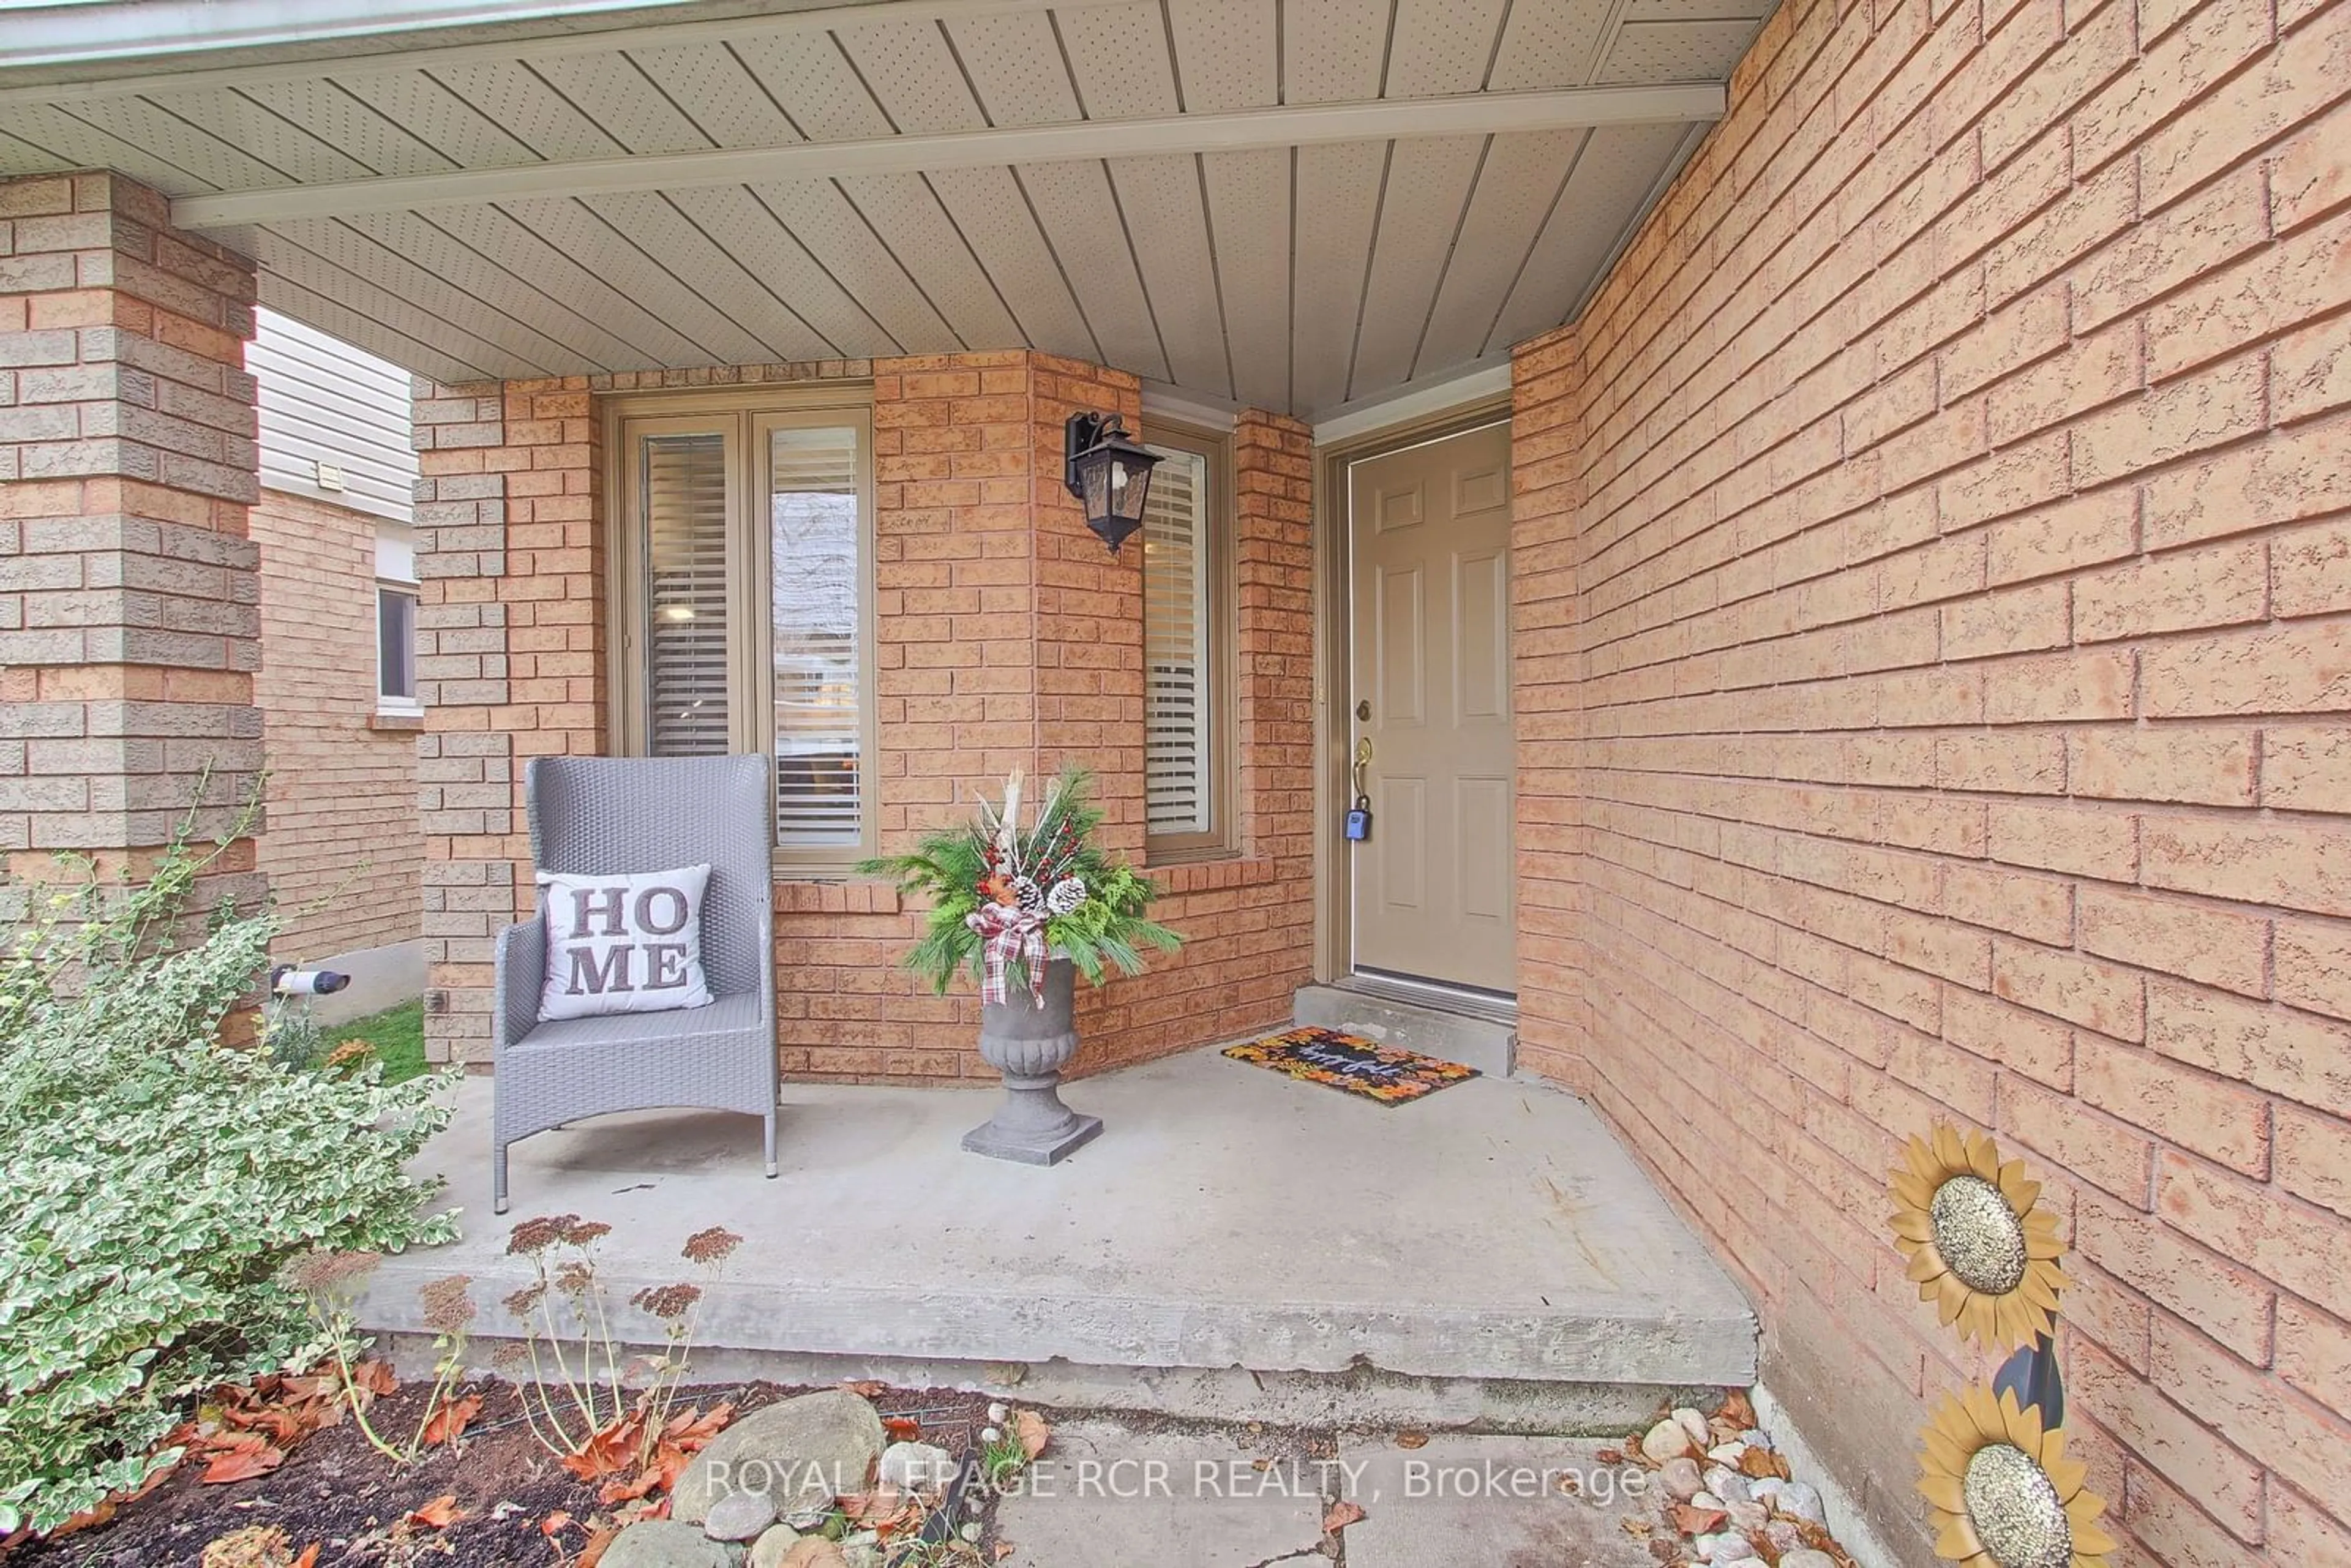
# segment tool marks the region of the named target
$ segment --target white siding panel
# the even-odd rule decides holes
[[[1389,172],[1349,389],[1351,398],[1376,393],[1407,379],[1460,223],[1488,138],[1468,136],[1398,141]]]
[[[1389,19],[1394,0],[1282,0],[1284,102],[1294,104],[1364,101],[1380,97],[1387,49]]]
[[[1048,244],[1031,214],[1025,193],[1008,167],[940,171],[929,177],[934,190],[1003,296],[1027,343],[1051,352],[1082,360],[1099,360],[1101,351]]]
[[[1684,140],[1686,128],[1667,126],[1599,128],[1591,136],[1485,348],[1493,353],[1561,324],[1583,293]]]
[[[1421,348],[1410,373],[1416,379],[1468,363],[1480,356],[1492,326],[1551,211],[1586,133],[1581,131],[1497,136],[1488,153]]]
[[[1172,381],[1103,164],[1094,162],[1021,165],[1018,173],[1108,363],[1152,379]]]
[[[1207,153],[1203,162],[1234,382],[1233,395],[1245,405],[1275,409],[1290,407],[1291,329],[1290,279],[1292,235],[1291,152],[1285,150]]]
[[[1210,112],[1267,107],[1279,102],[1280,28],[1275,0],[1169,0],[1169,18],[1176,42],[1177,76],[1186,112]]]
[[[269,488],[327,499],[404,522],[410,518],[418,465],[411,439],[411,382],[409,371],[269,308],[259,312],[256,335],[247,350],[247,363],[258,384],[261,484]],[[322,489],[316,481],[319,464],[342,468],[347,487],[340,492]]]
[[[1057,14],[1087,118],[1097,120],[1144,118],[1176,113],[1179,106],[1163,13],[1155,0],[1136,0],[1128,4],[1089,5]]]
[[[1109,165],[1161,339],[1165,344],[1175,382],[1188,388],[1222,394],[1230,392],[1230,368],[1217,293],[1216,265],[1204,213],[1197,158],[1186,154],[1112,160]]]
[[[1611,0],[1514,0],[1489,86],[1496,91],[1532,90],[1584,85],[1591,79],[1611,15]]]
[[[1386,84],[1386,97],[1404,98],[1460,94],[1480,90],[1510,5],[1508,0],[1398,0]]]
[[[1304,147],[1297,150],[1297,254],[1294,259],[1293,385],[1295,412],[1309,415],[1345,402],[1348,372],[1364,299],[1364,287],[1391,143],[1349,142]]]
[[[320,327],[354,344],[363,344],[434,380],[450,384],[493,378],[491,372],[449,351],[437,341],[407,335],[344,303],[312,291],[283,275],[265,269],[257,281],[260,303],[308,325]]]
[[[1031,12],[953,20],[946,26],[957,57],[977,90],[990,123],[1003,128],[1072,121],[1081,118],[1073,87],[1064,66],[1050,16],[1043,13]]]
[[[684,214],[780,298],[842,357],[866,357],[896,353],[898,346],[831,273],[745,187],[726,186],[677,191],[671,198]]]

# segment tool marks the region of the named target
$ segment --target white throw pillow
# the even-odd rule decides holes
[[[546,971],[538,1019],[548,1020],[700,1007],[713,1002],[702,962],[700,916],[711,866],[704,864],[661,872],[601,876],[541,873],[537,880],[547,939]]]

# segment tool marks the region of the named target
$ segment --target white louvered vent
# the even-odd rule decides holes
[[[650,709],[649,750],[660,757],[723,756],[732,750],[728,704],[727,517],[727,441],[721,433],[650,435],[643,438],[642,512],[645,521],[647,606],[647,686]]]
[[[768,445],[772,581],[773,695],[778,798],[778,843],[784,845],[854,847],[862,841],[862,791],[860,641],[861,587],[858,431],[849,427],[796,427],[771,430]]]
[[[1152,836],[1208,833],[1217,826],[1212,821],[1209,635],[1211,622],[1207,462],[1198,453],[1155,447],[1163,459],[1154,472],[1144,520],[1146,680],[1146,828]]]

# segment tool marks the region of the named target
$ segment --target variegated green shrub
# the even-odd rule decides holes
[[[257,984],[276,922],[266,912],[186,913],[209,857],[181,845],[144,887],[6,888],[20,918],[0,964],[0,1530],[51,1527],[170,1461],[153,1448],[207,1386],[277,1369],[313,1351],[304,1301],[278,1281],[287,1260],[312,1249],[391,1250],[446,1236],[451,1222],[423,1213],[430,1192],[402,1167],[445,1119],[430,1077],[387,1088],[373,1065],[329,1071],[279,1061],[272,1051],[219,1044],[220,1022]]]

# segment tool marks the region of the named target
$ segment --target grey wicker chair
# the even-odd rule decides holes
[[[507,1211],[507,1146],[524,1137],[590,1116],[630,1110],[689,1106],[738,1112],[764,1118],[766,1176],[775,1177],[778,1089],[771,901],[772,783],[768,758],[753,755],[706,758],[545,758],[529,763],[526,782],[530,841],[538,868],[557,873],[632,873],[707,862],[713,867],[703,905],[702,953],[713,1003],[695,1009],[540,1022],[538,1017],[545,965],[545,927],[537,916],[505,928],[496,946],[494,1186],[495,1211]]]

